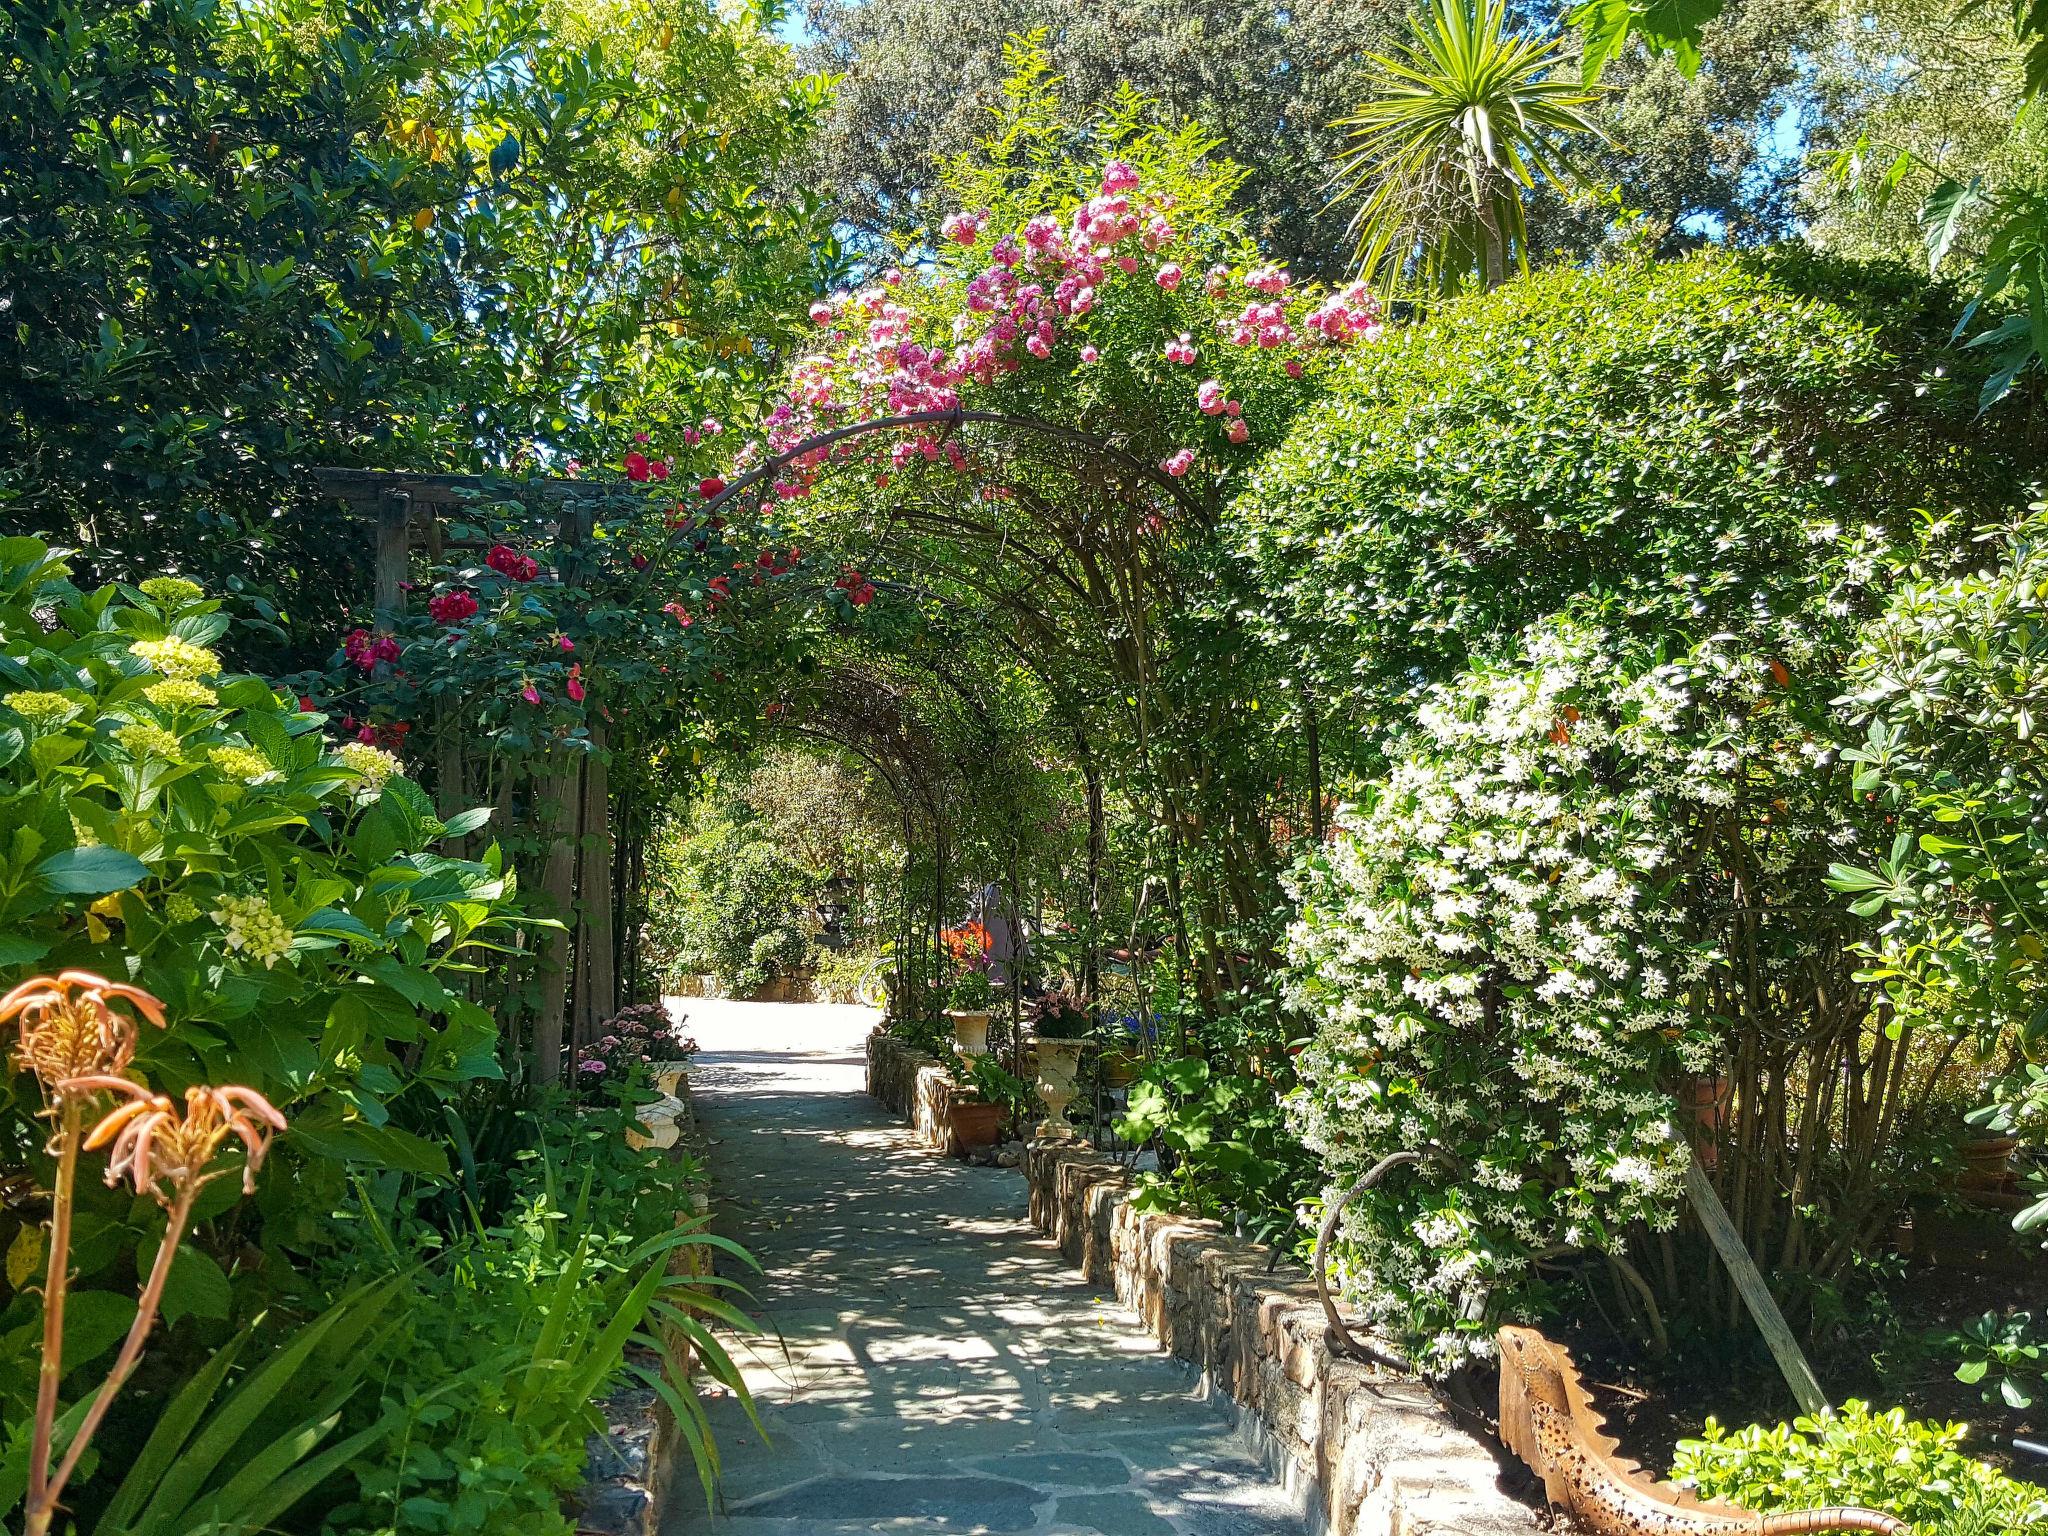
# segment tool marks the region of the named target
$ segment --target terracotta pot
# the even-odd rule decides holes
[[[2019,1145],[2019,1137],[2009,1136],[1975,1137],[1962,1143],[1959,1149],[1966,1166],[1958,1181],[1960,1189],[1977,1192],[2004,1192],[2015,1184],[2010,1162]]]
[[[1100,1061],[1101,1080],[1105,1086],[1114,1089],[1125,1089],[1134,1081],[1143,1069],[1145,1063],[1142,1057],[1121,1049],[1103,1052]]]
[[[970,1059],[987,1053],[987,1034],[992,1013],[984,1010],[948,1010],[947,1016],[952,1022],[955,1045],[959,1054]]]
[[[1689,1117],[1698,1130],[1696,1151],[1701,1165],[1710,1172],[1716,1169],[1718,1162],[1717,1136],[1722,1124],[1730,1094],[1729,1078],[1719,1074],[1701,1074],[1682,1079],[1676,1093],[1682,1116]]]
[[[956,1096],[950,1101],[948,1112],[948,1126],[953,1149],[957,1152],[965,1152],[995,1145],[1001,1134],[1004,1113],[1002,1105]]]

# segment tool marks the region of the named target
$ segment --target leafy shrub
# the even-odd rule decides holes
[[[1977,1117],[1990,1128],[2039,1141],[2048,1130],[2048,1074],[2038,1064],[2048,1043],[2048,869],[2039,830],[2048,814],[2048,761],[2039,718],[2048,703],[2048,508],[2038,503],[2003,528],[1981,530],[1964,560],[1900,559],[1887,603],[1865,628],[1849,661],[1840,711],[1857,737],[1842,754],[1856,767],[1850,794],[1875,800],[1898,817],[1898,831],[1881,858],[1836,865],[1829,882],[1881,924],[1867,945],[1871,971],[1900,1017],[1967,1029],[1986,1060],[2014,1044],[2032,1062],[2013,1057],[1994,1107]],[[2015,1219],[2023,1231],[2048,1225],[2048,1198]]]
[[[522,1118],[534,1135],[503,1217],[446,1242],[429,1226],[386,1234],[388,1258],[403,1261],[392,1309],[402,1320],[379,1337],[373,1374],[384,1386],[354,1409],[364,1419],[394,1418],[404,1427],[349,1465],[356,1495],[330,1510],[327,1530],[564,1536],[574,1527],[559,1507],[583,1477],[586,1437],[604,1428],[593,1401],[628,1375],[656,1387],[672,1409],[698,1431],[698,1472],[708,1488],[718,1462],[694,1394],[668,1391],[648,1358],[685,1341],[711,1376],[746,1397],[731,1359],[691,1311],[746,1328],[745,1319],[700,1282],[683,1297],[699,1265],[671,1265],[670,1255],[732,1246],[703,1232],[701,1217],[672,1224],[703,1182],[696,1163],[630,1147],[625,1138],[632,1103],[617,1095],[579,1117],[558,1099]]]
[[[1709,1418],[1701,1439],[1680,1442],[1672,1474],[1708,1497],[1727,1499],[1764,1514],[1840,1504],[1870,1506],[1910,1521],[1918,1536],[2001,1536],[2048,1528],[2048,1504],[2041,1491],[2003,1476],[1961,1450],[1965,1426],[1908,1420],[1901,1408],[1875,1413],[1863,1402],[1849,1400],[1840,1412],[1730,1431]]]
[[[667,854],[671,864],[666,910],[655,913],[659,946],[671,951],[671,974],[710,973],[730,995],[745,995],[806,962],[812,949],[817,878],[744,823],[736,824],[713,817]]]
[[[77,967],[118,975],[164,1000],[172,1027],[145,1039],[136,1065],[160,1091],[208,1080],[247,1083],[285,1110],[293,1123],[256,1201],[203,1234],[178,1261],[197,1288],[171,1309],[224,1320],[233,1306],[229,1278],[207,1254],[230,1258],[256,1244],[276,1261],[270,1285],[330,1239],[321,1215],[349,1202],[353,1172],[448,1178],[443,1110],[479,1081],[501,1078],[496,1020],[467,994],[467,977],[520,920],[498,850],[467,861],[430,851],[439,839],[482,824],[482,812],[442,822],[392,754],[359,742],[333,744],[322,723],[257,677],[225,675],[216,651],[230,620],[193,585],[171,577],[81,593],[66,582],[64,564],[33,539],[0,543],[0,986],[37,969]],[[140,1239],[139,1213],[103,1191],[84,1203],[79,1244],[87,1277],[125,1257]],[[13,1162],[39,1160],[44,1136],[24,1105],[9,1105],[0,1126]],[[253,1264],[234,1279],[252,1312],[266,1284]]]
[[[1322,691],[1361,727],[1357,744],[1370,754],[1399,712],[1391,703],[1586,592],[1609,594],[1608,621],[1651,639],[1668,631],[1695,636],[1827,602],[1866,525],[1901,534],[1914,507],[1996,509],[2011,503],[2019,475],[1984,435],[1968,433],[1976,392],[1930,316],[1847,267],[1706,253],[1682,261],[1548,272],[1441,306],[1427,322],[1395,330],[1332,376],[1329,398],[1304,413],[1233,504],[1238,542],[1267,594],[1269,627],[1286,651],[1320,670]]]

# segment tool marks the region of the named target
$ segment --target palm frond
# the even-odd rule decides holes
[[[1411,270],[1429,287],[1448,292],[1476,273],[1488,283],[1527,261],[1523,193],[1544,181],[1574,190],[1589,182],[1570,154],[1570,139],[1608,137],[1591,111],[1601,92],[1562,71],[1558,38],[1509,32],[1505,0],[1435,0],[1411,21],[1411,39],[1395,55],[1369,54],[1366,64],[1375,89],[1339,126],[1350,130],[1350,145],[1332,170],[1333,202],[1357,201],[1350,227],[1359,272],[1388,291],[1399,287]]]

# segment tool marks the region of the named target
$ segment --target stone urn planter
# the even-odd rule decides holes
[[[971,1059],[987,1053],[987,1035],[991,1017],[990,1012],[985,1010],[949,1010],[947,1016],[952,1023],[955,1046],[960,1056]]]
[[[678,1096],[678,1089],[687,1071],[688,1064],[687,1060],[651,1060],[648,1065],[649,1080],[656,1091],[665,1096]]]
[[[948,1125],[951,1148],[957,1153],[966,1153],[994,1145],[1000,1139],[1004,1112],[1000,1104],[986,1102],[954,1094],[948,1107]]]
[[[1048,1111],[1047,1119],[1037,1128],[1041,1137],[1063,1137],[1072,1134],[1064,1117],[1066,1108],[1075,1096],[1079,1060],[1090,1043],[1084,1038],[1068,1039],[1039,1037],[1035,1042],[1036,1068],[1036,1088]]]

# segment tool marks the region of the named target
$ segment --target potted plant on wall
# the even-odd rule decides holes
[[[960,1055],[970,1059],[986,1054],[988,1026],[996,995],[991,978],[991,938],[986,928],[976,921],[942,931],[941,938],[953,968],[947,994],[947,1017],[952,1021],[955,1047]]]
[[[1036,1085],[1047,1110],[1047,1119],[1038,1127],[1038,1135],[1057,1137],[1070,1134],[1065,1119],[1066,1106],[1074,1099],[1079,1061],[1090,1040],[1093,1024],[1087,1010],[1073,994],[1062,989],[1047,992],[1030,1004],[1029,1020],[1036,1049]]]

